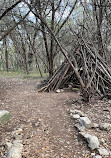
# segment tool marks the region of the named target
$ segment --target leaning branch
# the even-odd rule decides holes
[[[2,15],[0,16],[0,20],[10,11],[14,8],[17,6],[15,5],[17,5],[23,0],[20,0],[14,4],[10,7],[6,9]]]
[[[29,10],[28,13],[17,23],[4,34],[0,39],[1,42],[6,36],[7,36],[11,33],[9,32],[12,32],[23,20],[27,17],[30,12]]]

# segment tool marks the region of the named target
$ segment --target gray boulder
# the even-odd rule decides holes
[[[5,158],[21,158],[22,156],[23,144],[22,146],[21,141],[19,141],[15,140],[13,143],[13,145],[10,149],[8,153],[8,156]]]
[[[10,113],[6,110],[0,110],[0,124],[1,126],[5,124],[9,121],[10,115]]]
[[[91,128],[92,124],[91,126],[91,122],[88,117],[80,117],[79,121],[81,125],[87,128]]]
[[[102,156],[98,155],[97,155],[92,158],[102,158]]]
[[[100,144],[98,138],[95,136],[89,134],[85,134],[84,137],[84,139],[85,137],[88,143],[88,147],[89,146],[91,150],[98,149]]]
[[[99,127],[101,130],[106,130],[107,131],[111,130],[111,124],[107,123],[101,123],[100,122]]]
[[[77,114],[72,114],[71,112],[70,116],[74,119],[79,119],[81,117]]]
[[[9,150],[12,146],[13,144],[9,142],[6,142],[5,147],[6,150]]]
[[[22,139],[22,130],[20,127],[19,129],[12,132],[13,138],[14,138],[13,143],[10,149],[9,150],[8,154],[6,158],[22,158],[22,152],[23,148]]]
[[[104,156],[108,156],[110,153],[107,149],[103,148],[99,148],[98,151],[100,155]]]

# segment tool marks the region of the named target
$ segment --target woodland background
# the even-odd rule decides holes
[[[1,0],[0,3],[0,71],[21,71],[27,74],[34,71],[42,76],[46,73],[52,76],[54,72],[61,64],[64,60],[65,56],[61,53],[61,49],[57,42],[55,41],[54,36],[56,37],[60,44],[67,52],[67,54],[71,54],[77,48],[78,42],[77,36],[81,36],[89,45],[93,45],[100,55],[104,58],[107,63],[111,65],[111,2],[108,0],[69,0],[21,0],[17,1],[13,0]],[[54,35],[51,34],[50,29]]]

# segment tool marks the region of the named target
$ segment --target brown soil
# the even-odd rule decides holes
[[[0,158],[2,158],[3,150],[3,145],[7,138],[10,142],[12,138],[11,132],[18,128],[23,128],[23,143],[24,147],[23,154],[23,158],[82,158],[91,157],[91,152],[86,143],[79,135],[77,130],[74,126],[75,121],[71,119],[67,112],[68,108],[73,108],[80,109],[87,114],[89,118],[93,121],[97,123],[102,122],[107,122],[111,123],[111,119],[109,119],[111,112],[111,105],[107,102],[95,100],[92,104],[86,104],[75,102],[77,100],[81,97],[77,93],[71,92],[53,93],[55,92],[49,93],[38,93],[34,89],[35,85],[37,84],[37,80],[25,80],[14,78],[0,78],[0,110],[4,109],[9,111],[11,115],[10,121],[4,127],[0,127]],[[98,131],[95,130],[96,135],[98,136],[104,137],[107,143],[106,143],[105,147],[111,150],[111,133]]]

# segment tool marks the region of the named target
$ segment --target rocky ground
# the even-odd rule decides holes
[[[74,127],[75,123],[75,120],[71,118],[67,111],[70,109],[76,109],[80,110],[85,113],[92,122],[97,123],[111,123],[111,102],[107,100],[108,101],[101,101],[94,98],[90,104],[87,104],[81,101],[78,93],[71,92],[51,93],[38,93],[34,88],[39,80],[30,80],[24,79],[26,80],[15,78],[8,78],[0,77],[0,110],[8,110],[11,115],[9,122],[4,126],[0,128],[0,158],[6,157],[8,150],[6,147],[6,142],[12,143],[13,139],[13,131],[18,129],[22,129],[22,140],[23,148],[22,157],[25,158],[75,158],[91,158],[94,156],[90,153],[96,153],[96,151],[91,151],[87,144],[85,139],[80,135],[76,127]],[[98,129],[90,129],[90,133],[95,135],[100,139],[104,139],[103,146],[111,152],[111,131],[105,131]],[[111,158],[108,155],[107,158]]]

